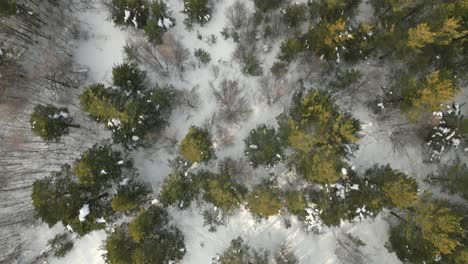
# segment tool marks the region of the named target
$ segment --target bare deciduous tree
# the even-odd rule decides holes
[[[243,73],[254,76],[262,75],[263,69],[261,63],[256,54],[257,54],[255,45],[247,44],[239,44],[234,53],[234,57],[240,64],[242,68]]]
[[[216,65],[212,65],[211,69],[213,73],[213,75],[215,78],[216,80],[219,76],[220,70],[220,67]]]
[[[179,105],[185,106],[192,109],[197,109],[200,104],[200,95],[198,91],[199,89],[199,85],[197,85],[188,90],[180,90],[178,95]]]
[[[234,137],[231,131],[226,127],[218,124],[217,126],[216,124],[216,129],[215,133],[216,137],[216,142],[217,140],[218,145],[225,146],[232,146],[234,142]]]
[[[344,233],[340,233],[338,238],[336,247],[335,252],[339,260],[344,263],[344,262],[352,264],[357,263],[361,264],[371,263],[372,261],[362,252],[361,247],[365,246],[365,243],[357,237],[354,236],[348,233]]]
[[[271,25],[271,29],[270,33],[272,38],[276,38],[281,37],[286,35],[288,37],[293,34],[293,31],[288,29],[288,28],[284,22],[281,15],[279,14],[274,14],[270,17]]]
[[[18,69],[18,65],[14,62],[0,62],[0,99],[6,88],[14,83],[19,77],[20,70]]]
[[[213,89],[215,97],[220,105],[221,109],[220,115],[221,119],[229,123],[238,123],[248,118],[252,111],[250,105],[248,97],[244,93],[245,88],[239,85],[238,81],[230,80],[225,76],[221,81],[218,86],[219,87]]]
[[[270,74],[267,75],[260,78],[259,82],[260,88],[259,86],[260,96],[266,100],[268,105],[274,104],[281,100],[284,96],[289,94],[291,91],[291,87],[288,86],[283,79],[276,79]]]
[[[170,75],[171,69],[178,70],[179,74],[183,72],[188,60],[190,56],[190,51],[183,46],[181,42],[176,40],[168,34],[164,34],[164,43],[161,45],[155,46],[143,39],[130,40],[125,44],[124,49],[125,59],[131,62],[144,64],[152,68],[158,72],[166,76]]]
[[[176,40],[169,34],[165,34],[163,38],[165,43],[157,47],[160,53],[166,62],[173,65],[179,72],[183,72],[187,61],[190,56],[190,51],[183,46],[181,42]]]
[[[244,182],[244,178],[248,178],[249,173],[249,169],[252,166],[248,166],[248,162],[244,159],[242,158],[238,159],[234,159],[230,157],[227,157],[220,161],[219,166],[219,170],[228,172],[233,178],[240,182]]]
[[[238,29],[242,27],[245,23],[247,19],[247,9],[244,3],[238,0],[233,5],[228,8],[226,12],[227,18],[230,24],[230,26],[237,30]]]
[[[169,65],[165,62],[160,54],[156,48],[145,40],[140,39],[138,40],[131,40],[126,43],[124,47],[125,59],[131,62],[144,64],[150,67],[161,74],[167,76],[170,72]]]

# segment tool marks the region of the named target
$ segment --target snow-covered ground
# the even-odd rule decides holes
[[[244,156],[244,140],[251,129],[261,124],[277,126],[276,117],[285,110],[291,94],[269,106],[262,97],[259,87],[260,77],[250,77],[243,74],[233,55],[237,45],[231,39],[225,40],[220,33],[227,24],[226,9],[235,1],[227,0],[215,0],[212,19],[202,27],[196,25],[190,32],[184,27],[183,0],[167,0],[177,24],[166,33],[190,51],[190,58],[182,75],[172,72],[168,75],[163,75],[150,68],[145,68],[152,82],[170,84],[179,89],[189,90],[197,86],[201,101],[196,109],[180,108],[175,110],[159,142],[153,147],[133,151],[131,155],[142,178],[152,186],[156,199],[164,179],[171,171],[168,160],[176,158],[177,146],[171,145],[171,140],[181,141],[191,125],[206,126],[215,135],[216,155],[220,160],[225,157],[239,158]],[[170,208],[172,223],[180,228],[184,234],[187,251],[182,263],[193,264],[209,264],[214,257],[228,247],[233,238],[242,237],[250,246],[274,253],[282,244],[287,243],[298,257],[301,263],[389,263],[400,263],[395,254],[389,252],[386,246],[389,226],[386,211],[374,218],[354,223],[345,222],[339,227],[323,229],[321,233],[307,232],[302,223],[293,218],[290,227],[286,228],[284,221],[279,215],[259,222],[244,207],[235,215],[229,217],[225,226],[219,226],[216,232],[211,232],[204,226],[200,208],[193,206],[184,211]],[[410,127],[404,118],[378,119],[366,105],[369,95],[362,94],[352,97],[337,98],[339,105],[362,122],[362,137],[359,142],[359,148],[348,162],[358,171],[362,171],[376,163],[387,164],[416,178],[424,186],[422,179],[437,168],[424,163],[422,152],[422,143],[417,136],[410,134],[396,142],[393,137],[398,130]],[[132,28],[117,28],[109,19],[107,7],[98,0],[92,2],[95,8],[86,8],[73,14],[79,22],[80,31],[73,55],[74,63],[89,69],[88,76],[81,89],[86,85],[97,82],[110,84],[112,66],[124,61],[123,48],[126,42],[141,39],[141,32]],[[244,87],[252,112],[248,119],[238,124],[225,124],[215,117],[219,110],[212,88],[217,85],[224,76],[231,80],[236,80]],[[50,263],[104,263],[102,245],[107,233],[101,230],[77,239],[72,251],[62,259],[50,258]],[[22,253],[22,259],[31,259],[40,254],[47,241],[65,228],[59,224],[50,229],[44,223],[27,232],[30,243],[25,247],[29,249]],[[320,63],[318,59],[313,69],[305,69],[296,63],[291,64],[289,73],[284,77],[284,86],[293,87],[300,78],[306,85],[317,85]],[[367,86],[376,86],[386,82],[385,69],[369,60],[359,66],[364,73],[372,77]],[[345,234],[354,235],[366,244],[350,254],[360,258],[347,261],[342,260],[341,242]],[[260,47],[265,44],[270,46],[269,52],[260,51],[258,55],[263,63],[264,72],[268,73],[277,55],[281,40],[271,43],[259,43]],[[192,54],[196,48],[203,48],[211,54],[211,61],[208,65],[197,66]],[[371,18],[372,9],[366,1],[362,1],[357,15],[359,20],[367,20]],[[245,180],[250,184],[267,175],[267,168],[248,169],[253,178]],[[232,145],[223,145],[217,132],[219,127],[232,137]],[[289,175],[288,169],[280,165],[269,170],[278,175]],[[242,0],[251,12],[253,12],[253,0]],[[80,216],[84,219],[89,212],[83,207]],[[215,170],[218,164],[212,162],[205,166]],[[213,33],[217,38],[215,44],[208,39]],[[104,133],[95,136],[104,139],[110,134]],[[216,67],[220,74],[215,74]],[[94,123],[94,127],[102,127]]]
[[[286,241],[292,248],[302,263],[342,263],[335,254],[338,240],[345,233],[354,234],[367,244],[361,249],[368,263],[399,263],[398,259],[385,248],[388,225],[383,216],[357,223],[343,223],[341,228],[325,228],[321,234],[308,233],[300,223],[293,219],[291,228],[286,228],[281,217],[274,217],[258,222],[244,209],[228,219],[226,226],[219,226],[217,232],[209,232],[207,227],[203,225],[203,219],[198,208],[192,207],[185,211],[169,210],[174,222],[184,233],[187,251],[182,263],[210,263],[211,259],[228,247],[232,239],[240,236],[253,247],[275,252]],[[230,156],[235,157],[242,157],[244,146],[243,140],[251,128],[263,123],[275,125],[275,117],[285,109],[282,103],[269,106],[259,98],[258,78],[247,77],[240,72],[238,64],[232,60],[235,44],[230,40],[224,40],[219,33],[226,24],[225,11],[232,1],[215,1],[215,8],[211,21],[202,27],[196,26],[188,32],[182,22],[185,16],[180,12],[183,8],[183,1],[171,0],[169,5],[177,21],[177,25],[168,32],[192,52],[196,48],[203,48],[209,51],[212,57],[210,65],[201,67],[191,66],[187,67],[182,78],[175,74],[168,77],[149,71],[149,75],[155,82],[172,84],[180,89],[189,89],[199,84],[201,103],[197,110],[179,109],[172,115],[169,126],[164,133],[166,137],[179,140],[185,135],[190,125],[202,126],[208,124],[218,108],[209,82],[215,83],[219,80],[214,76],[211,66],[218,65],[221,73],[245,85],[253,111],[249,119],[239,125],[223,125],[234,136],[233,145],[228,147],[218,146],[217,151],[218,157]],[[81,39],[75,52],[74,57],[76,63],[89,67],[90,71],[88,82],[110,82],[110,70],[114,64],[122,62],[123,58],[122,49],[126,40],[136,38],[138,33],[131,29],[117,29],[108,19],[108,13],[103,5],[96,5],[96,8],[76,14],[81,23]],[[412,160],[394,151],[386,133],[375,131],[384,130],[389,126],[382,127],[368,113],[356,111],[357,116],[363,122],[365,135],[360,142],[360,148],[351,162],[358,169],[363,169],[375,163],[390,164],[411,174],[424,175],[417,167],[422,161],[417,159],[419,148],[409,147],[408,154],[416,160]],[[154,148],[137,150],[132,154],[139,172],[153,187],[156,197],[162,181],[170,171],[168,159],[174,158],[174,149],[164,147],[164,142]],[[64,259],[53,259],[51,263],[103,263],[101,246],[106,234],[102,230],[90,234],[78,240],[71,252]],[[276,52],[260,54],[266,71],[274,60]],[[205,38],[214,33],[218,37],[216,44],[209,43]],[[294,80],[302,72],[298,69],[286,77]],[[279,43],[271,43],[273,52],[278,50]],[[245,0],[247,6],[252,10],[252,2]],[[197,39],[197,32],[201,33],[204,39]]]

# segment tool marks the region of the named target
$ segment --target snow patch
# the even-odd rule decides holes
[[[165,29],[172,27],[173,25],[172,21],[168,18],[162,18],[164,19],[159,19],[158,22],[158,26],[162,28],[167,28]]]
[[[131,15],[131,12],[129,10],[125,10],[124,12],[125,14],[124,21],[127,22]]]
[[[135,26],[135,28],[138,28],[138,23],[136,19],[136,16],[134,16],[132,20],[132,21]]]
[[[84,222],[86,220],[87,214],[88,216],[90,212],[89,208],[89,204],[84,204],[82,208],[79,211],[79,215],[78,217],[81,222]]]
[[[128,184],[130,180],[129,178],[125,178],[120,182],[119,183],[120,186],[124,186],[128,185]]]

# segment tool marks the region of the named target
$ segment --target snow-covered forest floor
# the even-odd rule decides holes
[[[33,220],[30,193],[32,181],[58,169],[62,164],[71,162],[95,142],[110,141],[110,135],[104,127],[93,122],[79,107],[79,95],[87,85],[99,82],[110,84],[112,67],[124,61],[123,48],[127,42],[138,43],[145,40],[142,32],[128,27],[119,29],[109,18],[108,8],[99,0],[87,1],[73,1],[68,10],[62,7],[64,14],[54,13],[48,14],[44,7],[34,11],[43,19],[50,19],[41,30],[53,37],[54,45],[49,38],[38,41],[22,55],[22,68],[28,77],[17,84],[16,91],[7,91],[0,104],[0,186],[1,250],[5,263],[31,263],[42,260],[40,256],[48,240],[65,228],[59,224],[52,228]],[[231,39],[225,40],[220,34],[227,22],[226,10],[232,3],[228,0],[215,0],[212,19],[202,27],[196,25],[189,32],[184,25],[183,2],[179,0],[169,0],[168,5],[177,23],[164,35],[169,41],[168,48],[180,45],[190,51],[189,59],[184,63],[184,71],[180,72],[168,63],[169,74],[148,65],[142,65],[153,83],[170,84],[179,89],[198,92],[199,98],[196,107],[180,107],[173,112],[160,140],[152,147],[135,149],[130,154],[141,177],[151,185],[156,199],[164,179],[171,171],[169,161],[177,156],[177,145],[173,142],[180,142],[192,125],[207,126],[214,137],[216,155],[220,161],[225,157],[240,159],[244,157],[245,140],[250,130],[262,123],[277,127],[276,117],[287,109],[294,91],[302,82],[306,87],[320,86],[323,81],[323,64],[317,57],[310,68],[299,62],[292,63],[282,82],[284,93],[274,104],[268,104],[260,89],[262,78],[244,75],[234,57],[236,45]],[[242,209],[235,215],[229,217],[225,226],[219,226],[216,232],[210,232],[204,224],[201,207],[194,203],[189,209],[182,211],[175,208],[169,208],[171,220],[184,234],[187,253],[181,262],[186,264],[210,263],[213,258],[229,246],[232,239],[240,236],[253,247],[274,252],[284,243],[289,244],[301,263],[400,263],[396,255],[388,250],[388,212],[381,213],[378,217],[355,222],[343,222],[340,227],[324,227],[320,233],[307,232],[302,223],[293,217],[291,227],[287,228],[281,215],[258,221],[247,209]],[[438,172],[438,165],[424,162],[424,143],[413,130],[413,126],[399,113],[383,118],[372,113],[368,106],[369,99],[378,94],[381,87],[387,85],[391,69],[377,60],[369,59],[357,65],[364,77],[356,92],[340,94],[335,100],[343,111],[347,111],[360,120],[363,129],[358,148],[348,162],[359,173],[375,164],[390,164],[392,168],[400,170],[417,179],[421,189],[432,188],[423,181],[428,174]],[[74,130],[59,143],[43,143],[32,134],[29,127],[29,114],[36,103],[51,102],[69,108],[81,128]],[[236,124],[224,123],[219,117],[219,108],[213,90],[224,78],[237,81],[244,87],[252,113],[247,120]],[[77,241],[71,252],[62,258],[49,257],[49,263],[104,263],[102,245],[107,233],[101,230],[92,232]],[[249,186],[274,173],[280,182],[288,183],[297,177],[283,164],[272,168],[253,168],[244,160],[243,168],[245,177],[241,180]],[[278,53],[282,39],[272,43],[264,43],[260,39],[258,45],[267,45],[269,50],[257,53],[267,75]],[[54,70],[76,78],[78,84],[75,88],[55,87],[48,77]],[[211,53],[211,63],[200,66],[192,55],[195,48],[203,48]],[[359,7],[358,18],[364,20],[369,18],[373,8],[364,1]],[[366,245],[355,248],[349,242],[348,233],[360,239]],[[202,166],[216,171],[219,165],[216,160]],[[466,92],[457,98],[460,103],[468,101]],[[253,13],[253,1],[243,0]],[[447,153],[443,162],[454,158],[453,153]],[[59,33],[51,31],[55,28],[69,29]],[[65,48],[63,53],[56,52],[62,44]],[[462,105],[463,111],[468,113],[468,105]],[[433,189],[434,194],[444,196],[437,189]],[[289,34],[286,28],[283,39]]]

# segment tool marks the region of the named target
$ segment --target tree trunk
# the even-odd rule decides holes
[[[409,222],[407,220],[399,215],[393,211],[390,211],[390,215],[391,214],[396,217],[400,220],[405,222]]]
[[[110,193],[106,192],[104,193],[103,193],[99,195],[88,200],[86,203],[91,203],[98,200],[103,198],[109,196],[109,194]]]

